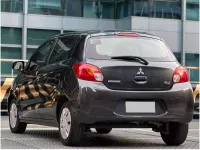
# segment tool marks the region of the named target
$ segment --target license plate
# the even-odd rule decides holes
[[[126,102],[125,105],[126,113],[155,113],[155,102]]]

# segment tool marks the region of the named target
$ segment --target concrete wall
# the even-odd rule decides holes
[[[23,15],[18,13],[7,13],[1,12],[1,26],[6,27],[13,27],[22,28],[23,26]]]
[[[184,43],[185,45],[185,49],[186,53],[199,53],[199,47],[200,49],[199,45],[200,39],[199,40],[200,34],[200,29],[199,31],[200,25],[198,20],[198,22],[196,21],[186,21],[185,24],[185,39]]]
[[[108,30],[115,29],[115,20],[107,19],[84,18],[82,17],[66,17],[60,16],[46,15],[28,14],[27,17],[27,26],[28,28],[39,29],[43,29],[66,30],[97,30],[101,29]],[[22,28],[23,26],[23,16],[22,14],[14,13],[3,13],[2,11],[1,16],[1,26],[6,27],[13,27]]]
[[[131,30],[131,17],[127,17],[122,19],[117,19],[115,22],[115,28],[121,30]]]

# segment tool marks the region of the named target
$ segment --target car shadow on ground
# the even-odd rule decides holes
[[[131,149],[135,147],[140,148],[138,147],[149,148],[147,147],[159,148],[163,147],[168,148],[173,148],[168,146],[163,142],[161,140],[160,144],[156,139],[152,140],[151,141],[151,136],[146,142],[146,139],[142,139],[142,138],[139,139],[135,138],[134,140],[134,134],[132,138],[129,138],[131,137],[125,138],[123,135],[122,137],[120,136],[113,135],[112,132],[109,134],[98,134],[95,132],[89,132],[85,133],[82,139],[78,145],[78,147],[94,148],[100,148],[104,147],[109,148],[131,148]],[[28,135],[29,135],[33,138],[44,138],[48,140],[48,139],[52,139],[57,143],[58,141],[58,145],[61,145],[59,134],[58,130],[28,130],[23,134]],[[160,137],[154,137],[160,139],[162,138]]]

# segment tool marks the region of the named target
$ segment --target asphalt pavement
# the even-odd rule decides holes
[[[108,148],[114,148],[147,149],[199,149],[199,119],[194,119],[189,125],[189,131],[188,136],[186,140],[182,145],[178,146],[167,146],[162,140],[159,133],[154,132],[150,129],[114,129],[108,134],[97,134],[93,128],[92,131],[85,134],[81,142],[79,147],[70,147],[62,145],[59,138],[58,129],[50,127],[35,125],[28,125],[25,134],[12,134],[9,129],[8,120],[8,116],[1,116],[1,148],[4,149],[61,149],[80,148],[78,149],[87,148],[93,148],[97,149]]]

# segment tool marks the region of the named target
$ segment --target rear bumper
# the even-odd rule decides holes
[[[79,90],[76,102],[71,104],[72,105],[76,119],[81,123],[90,124],[97,123],[101,123],[105,122],[110,123],[120,122],[127,123],[135,121],[150,122],[163,122],[174,121],[178,122],[187,123],[191,121],[193,117],[193,110],[194,106],[193,93],[192,88],[190,83],[182,83],[174,85],[171,90],[165,91],[127,91],[111,90],[109,89],[101,83],[97,83],[79,80]],[[155,101],[156,112],[151,114],[146,113],[126,113],[125,106],[126,101],[134,102],[135,101],[145,101],[143,102]]]

